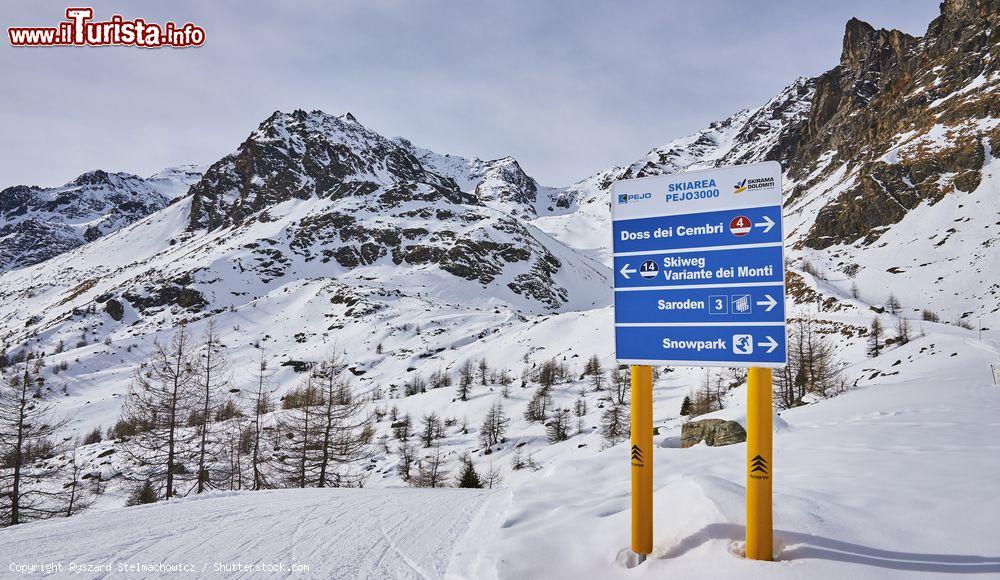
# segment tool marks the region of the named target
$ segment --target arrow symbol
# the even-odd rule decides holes
[[[759,455],[757,455],[751,460],[750,465],[753,468],[749,471],[752,473],[756,472],[760,472],[766,475],[767,473],[767,464],[766,460]]]
[[[643,461],[641,449],[637,445],[633,444],[631,448],[631,459],[636,461],[642,464]]]
[[[765,293],[766,300],[757,301],[755,305],[762,306],[766,306],[765,312],[769,312],[776,306],[777,302],[771,295]]]
[[[630,279],[629,274],[633,274],[638,271],[630,267],[630,264],[626,263],[620,271],[620,272],[625,279]]]
[[[768,216],[763,216],[763,222],[753,224],[756,227],[763,227],[765,234],[769,232],[773,227],[776,223]]]
[[[759,347],[767,347],[767,353],[769,354],[775,350],[778,345],[778,342],[774,340],[771,336],[767,336],[767,341],[763,342],[758,342],[757,345]]]

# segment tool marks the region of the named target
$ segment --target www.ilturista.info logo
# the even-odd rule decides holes
[[[94,9],[87,7],[70,7],[65,10],[66,20],[50,27],[8,27],[8,34],[11,45],[16,47],[25,46],[133,46],[147,48],[172,47],[177,48],[201,46],[205,41],[205,29],[189,22],[179,26],[171,21],[160,24],[147,22],[140,18],[129,20],[116,13],[108,21],[93,21]]]
[[[775,187],[775,179],[772,177],[764,177],[751,179],[745,178],[739,181],[734,184],[734,194],[739,194],[748,191],[753,191],[769,189]]]
[[[619,204],[624,204],[651,199],[652,195],[651,193],[642,193],[638,194],[619,194],[617,198]]]

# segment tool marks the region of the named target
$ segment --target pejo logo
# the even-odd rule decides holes
[[[618,194],[618,204],[624,204],[651,199],[652,194],[647,192],[648,193],[634,194]]]

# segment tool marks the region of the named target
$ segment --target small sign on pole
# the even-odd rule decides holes
[[[643,556],[652,550],[652,381],[649,365],[749,367],[747,434],[747,558],[762,560],[772,559],[772,418],[771,367],[783,367],[787,360],[786,345],[784,263],[780,166],[776,161],[620,181],[612,186],[615,346],[618,363],[632,365],[632,550]]]

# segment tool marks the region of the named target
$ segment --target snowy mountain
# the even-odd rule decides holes
[[[462,190],[473,194],[483,204],[513,216],[532,219],[542,215],[564,212],[570,206],[562,188],[545,187],[526,174],[515,158],[509,156],[487,161],[475,157],[470,159],[452,154],[440,154],[414,145],[406,139],[396,137],[396,142],[416,156],[424,166],[437,173],[454,179]]]
[[[181,166],[166,169],[146,179],[125,173],[109,173],[99,170],[86,173],[64,186],[53,188],[42,188],[35,186],[14,186],[0,191],[0,272],[36,264],[113,232],[165,207],[174,199],[186,193],[186,188],[201,178],[201,169],[195,166]]]
[[[127,227],[37,265],[6,273],[0,286],[1,343],[12,353],[21,345],[79,345],[55,356],[75,361],[73,372],[60,374],[49,389],[65,385],[68,396],[59,403],[78,410],[81,424],[110,423],[130,380],[131,367],[182,320],[199,331],[209,319],[216,321],[238,360],[249,361],[261,347],[276,354],[279,373],[274,381],[285,391],[299,378],[295,371],[326,356],[337,345],[346,350],[356,374],[368,381],[401,385],[415,374],[429,375],[430,368],[456,366],[448,351],[540,314],[606,307],[610,301],[606,269],[527,224],[486,206],[449,178],[427,170],[403,148],[362,126],[354,117],[300,112],[273,114],[232,154],[213,164],[185,198]]]
[[[485,494],[460,490],[376,490],[255,493],[222,492],[147,508],[119,508],[141,468],[108,439],[78,448],[90,480],[111,483],[96,507],[155,559],[184,550],[236,559],[231,537],[262,520],[296,530],[291,539],[330,576],[499,577],[663,576],[708,577],[716,572],[751,577],[884,577],[900,573],[1000,573],[988,541],[1000,509],[983,484],[999,475],[995,392],[988,369],[1000,353],[989,327],[1000,324],[995,252],[1000,204],[1000,169],[994,153],[1000,142],[1000,5],[995,1],[948,0],[922,38],[848,21],[840,63],[819,77],[796,79],[767,102],[649,151],[630,165],[610,167],[567,187],[541,186],[511,156],[492,160],[441,154],[373,132],[349,113],[274,112],[233,151],[205,169],[177,169],[134,182],[159,195],[160,205],[130,223],[68,208],[89,195],[6,189],[9,199],[64,200],[50,212],[43,201],[7,203],[5,216],[39,215],[78,232],[95,219],[109,228],[36,261],[0,274],[0,353],[45,353],[39,396],[69,416],[76,435],[113,424],[138,366],[183,323],[198,337],[212,321],[231,362],[231,389],[246,391],[262,358],[268,362],[268,389],[278,401],[303,384],[315,364],[336,351],[344,356],[342,375],[372,394],[374,454],[362,466],[367,488],[403,487],[399,417],[442,416],[441,450],[454,471],[463,456],[502,475],[504,489]],[[777,419],[776,460],[788,476],[776,480],[779,563],[768,569],[740,559],[744,446],[680,448],[682,401],[695,390],[725,383],[724,408],[707,416],[745,423],[743,379],[692,368],[664,369],[655,383],[656,503],[676,509],[658,512],[654,558],[635,571],[626,552],[628,507],[625,445],[608,440],[599,430],[624,375],[605,372],[603,387],[584,371],[591,355],[612,371],[609,189],[614,180],[774,159],[784,168],[790,322],[809,320],[833,346],[840,387],[812,394]],[[148,509],[156,521],[176,522],[195,513],[238,513],[224,535],[196,547],[184,539],[161,550],[146,540],[168,532],[126,524],[132,509]],[[334,531],[379,511],[357,545],[293,523],[274,506],[324,516]],[[78,529],[71,519],[0,533],[0,547],[22,555],[50,535]],[[546,363],[564,369],[542,402],[572,418],[568,439],[549,438],[555,414],[530,420]],[[114,554],[124,544],[92,545],[103,524],[91,526],[46,555]],[[454,387],[427,384],[482,360],[488,368],[461,398]],[[480,427],[495,405],[501,405],[511,423],[502,443],[483,445]],[[894,335],[873,349],[871,324],[876,317]],[[939,534],[914,534],[925,518],[950,524]],[[342,560],[330,559],[314,546],[343,541]],[[290,556],[277,539],[257,558]],[[334,494],[344,505],[334,514],[320,506]],[[954,526],[954,513],[982,514]],[[283,411],[273,411],[266,427],[272,431]],[[977,317],[984,323],[983,336],[970,328]]]
[[[760,108],[742,111],[701,131],[659,147],[627,167],[612,167],[565,189],[578,211],[540,218],[534,223],[555,237],[609,264],[609,228],[608,191],[614,180],[709,167],[768,160],[778,160],[784,169],[785,223],[792,259],[840,282],[844,292],[855,282],[868,301],[881,304],[892,291],[912,312],[927,308],[952,321],[978,316],[993,318],[1000,309],[997,286],[982,264],[991,262],[990,249],[997,239],[997,189],[1000,179],[991,163],[1000,141],[1000,27],[1000,11],[995,2],[944,2],[941,13],[921,39],[893,30],[878,30],[854,18],[846,25],[840,64],[816,78],[797,80]]]

